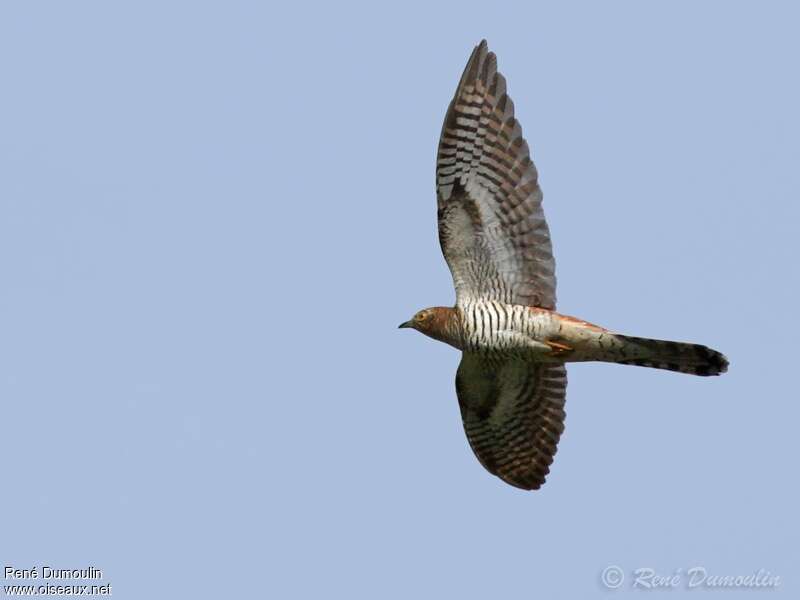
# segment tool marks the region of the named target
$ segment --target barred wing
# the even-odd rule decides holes
[[[495,360],[490,364],[478,355],[465,352],[457,372],[456,386],[464,427],[469,443],[480,462],[488,471],[514,486],[527,490],[538,489],[544,482],[555,453],[563,428],[566,385],[566,368],[562,365],[532,364],[513,357],[498,366]]]
[[[453,276],[458,301],[465,298],[480,298],[551,309],[555,308],[555,274],[549,230],[541,207],[542,193],[537,181],[538,176],[519,124],[515,118],[513,103],[506,93],[505,78],[497,71],[495,54],[488,52],[485,39],[474,49],[446,115],[440,140],[437,162],[437,187],[439,234],[442,250]]]

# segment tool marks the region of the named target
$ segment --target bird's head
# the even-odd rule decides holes
[[[398,328],[413,328],[425,334],[427,328],[430,328],[435,318],[435,308],[427,308],[417,312],[410,320],[400,324]]]
[[[421,310],[414,315],[410,320],[399,325],[399,328],[412,328],[430,337],[453,345],[454,340],[449,339],[454,335],[453,328],[448,326],[450,321],[453,317],[455,312],[453,308],[443,307],[434,307]]]

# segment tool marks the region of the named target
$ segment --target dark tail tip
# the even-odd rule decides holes
[[[727,358],[721,353],[706,346],[697,344],[621,336],[617,335],[618,338],[628,341],[637,346],[639,351],[648,350],[643,358],[632,359],[617,361],[623,364],[629,364],[673,371],[701,376],[716,376],[726,372],[729,365]]]
[[[712,376],[721,374],[727,372],[729,364],[728,359],[721,353],[712,349],[702,346],[706,354],[706,364],[696,366],[696,374],[702,376]]]

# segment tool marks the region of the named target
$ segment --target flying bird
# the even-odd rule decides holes
[[[585,321],[556,312],[556,279],[549,229],[544,217],[538,175],[506,89],[506,79],[498,72],[496,59],[484,39],[472,52],[445,117],[438,150],[436,170],[439,240],[456,288],[456,306],[425,308],[399,327],[411,328],[463,351],[456,377],[456,390],[467,439],[478,460],[490,472],[511,485],[528,490],[538,489],[545,481],[563,429],[567,362],[598,361],[656,368],[703,376],[719,375],[727,370],[728,361],[721,353],[702,345],[621,335]]]

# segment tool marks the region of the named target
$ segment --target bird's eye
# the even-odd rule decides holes
[[[424,321],[427,317],[427,313],[418,313],[416,317],[416,320],[420,322]]]

